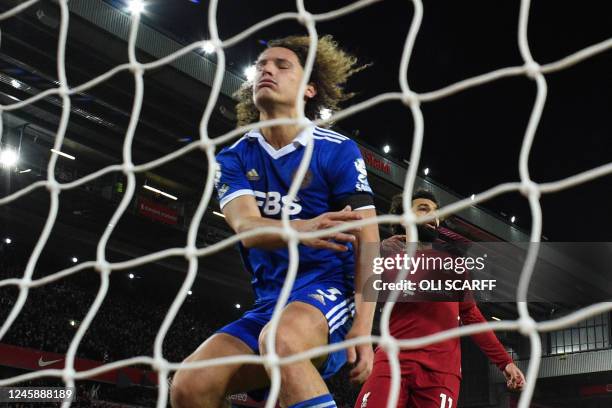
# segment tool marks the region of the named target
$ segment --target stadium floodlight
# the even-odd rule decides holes
[[[383,151],[385,154],[389,153],[391,149],[389,145],[387,144],[386,143],[383,147]]]
[[[77,263],[78,262],[78,258],[76,257],[72,257],[71,260],[73,263]]]
[[[70,320],[69,322],[70,326],[75,327],[76,325],[76,321],[74,320]]]
[[[251,80],[252,82],[255,77],[256,71],[256,67],[253,65],[246,67],[243,72],[244,75],[249,83]]]
[[[214,214],[218,216],[225,218],[225,215],[219,212],[215,211],[213,211],[213,215]]]
[[[238,302],[236,305],[235,303],[235,308],[238,309],[242,308],[241,307],[241,306]]]
[[[472,194],[471,197],[472,202],[475,198],[475,194]]]
[[[332,110],[331,110],[327,108],[322,108],[319,113],[319,115],[321,119],[325,120],[329,119],[332,115],[333,114]]]
[[[178,199],[177,197],[167,193],[163,191],[147,185],[146,184],[142,187],[149,190],[167,197],[173,199],[173,200],[177,200]]]
[[[135,275],[132,273],[131,273],[128,275],[129,279],[134,279]]]
[[[427,176],[429,174],[430,170],[428,167],[424,169],[424,175]]]
[[[215,48],[211,41],[206,41],[201,48],[202,50],[206,54],[210,54],[214,52],[215,50]]]
[[[516,220],[516,217],[514,216],[512,216],[510,220],[513,224]]]
[[[13,87],[18,89],[21,88],[21,83],[15,79],[12,79],[10,83]]]
[[[6,244],[10,244],[12,243],[12,239],[8,237],[4,239],[4,241]]]
[[[193,291],[192,293],[192,290],[190,290],[186,293],[189,295],[192,295]]]
[[[56,149],[52,148],[51,151],[59,155],[72,160],[75,160],[76,158],[75,156],[62,152]]]
[[[145,5],[143,1],[143,0],[130,0],[128,4],[127,9],[133,14],[139,14],[145,11]]]
[[[16,165],[18,161],[18,154],[12,149],[8,148],[3,150],[0,153],[0,164],[5,167],[12,167]]]

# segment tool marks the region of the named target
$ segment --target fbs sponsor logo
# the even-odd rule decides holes
[[[41,367],[45,367],[59,362],[63,360],[64,359],[60,359],[54,360],[44,361],[42,356],[41,356],[38,361],[38,366]]]

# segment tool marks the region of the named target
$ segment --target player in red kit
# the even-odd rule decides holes
[[[458,400],[461,376],[461,362],[460,339],[454,338],[417,349],[404,349],[399,351],[399,358],[401,373],[400,393],[397,406],[415,408],[455,408]],[[421,301],[397,302],[394,306],[390,319],[390,334],[399,339],[410,339],[426,336],[463,325],[479,323],[486,321],[475,303],[471,299],[461,301]],[[355,408],[386,408],[392,378],[387,354],[380,347],[376,349],[373,370],[363,387],[355,404]],[[524,386],[525,380],[523,373],[515,364],[495,335],[492,330],[470,336],[488,357],[503,373],[506,378],[508,389],[519,390]],[[433,252],[432,243],[438,240],[439,221],[418,227],[419,242],[415,256]],[[438,209],[438,201],[432,192],[420,190],[413,195],[412,210],[418,216],[424,216]],[[405,250],[405,231],[401,225],[393,225],[394,236],[382,242],[382,253],[397,254]],[[401,194],[393,198],[390,212],[394,214],[403,214]]]

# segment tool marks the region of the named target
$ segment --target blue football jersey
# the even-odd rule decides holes
[[[232,145],[223,149],[217,156],[215,184],[221,208],[233,199],[243,195],[254,195],[262,217],[281,219],[282,206],[287,206],[291,219],[311,219],[326,212],[341,210],[349,196],[368,194],[367,204],[355,209],[373,208],[372,191],[368,182],[365,163],[355,142],[346,137],[331,130],[310,126],[302,131],[292,143],[277,150],[269,144],[258,130],[252,130]],[[294,289],[298,290],[312,283],[327,280],[345,282],[352,285],[354,276],[354,251],[349,243],[349,251],[343,252],[312,248],[299,244],[299,267]],[[240,250],[245,266],[252,276],[252,283],[258,303],[277,299],[287,273],[289,257],[287,248],[268,250],[243,247],[240,243]],[[305,177],[294,201],[289,203],[287,195],[292,181],[304,154],[308,132],[312,133],[314,140],[313,154]]]

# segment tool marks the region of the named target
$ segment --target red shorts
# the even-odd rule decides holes
[[[398,408],[456,408],[460,386],[460,378],[455,375],[431,371],[416,362],[401,362],[401,368],[402,374],[399,391]],[[391,382],[390,368],[387,361],[376,361],[371,374],[362,388],[355,404],[355,408],[386,408]]]

